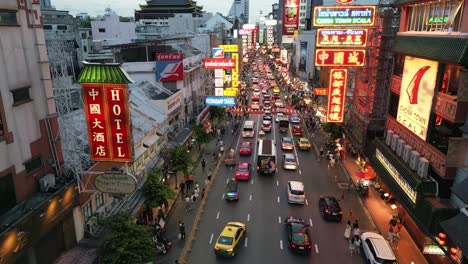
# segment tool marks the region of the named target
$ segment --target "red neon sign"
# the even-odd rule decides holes
[[[328,94],[328,88],[314,88],[313,91],[314,95],[320,95],[327,96]]]
[[[204,68],[207,69],[235,69],[236,67],[236,60],[234,59],[223,59],[217,58],[219,59],[211,58],[207,58],[203,60]]]
[[[344,116],[344,104],[346,92],[347,69],[330,69],[330,87],[328,90],[328,105],[326,118],[328,122],[332,122],[339,123],[343,122]]]
[[[349,49],[317,49],[315,56],[315,66],[335,66],[356,67],[360,67],[364,66],[365,60],[365,50]]]
[[[316,47],[344,47],[346,46],[351,47],[365,47],[367,43],[367,29],[317,29],[317,34]]]
[[[133,149],[131,130],[130,113],[128,103],[128,87],[124,84],[110,84],[88,83],[83,83],[82,87],[84,101],[84,105],[88,128],[88,138],[90,149],[91,160],[96,161],[133,162]]]

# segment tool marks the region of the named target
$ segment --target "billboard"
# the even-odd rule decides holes
[[[315,66],[332,66],[355,67],[360,67],[364,66],[365,62],[365,54],[366,54],[364,49],[317,49],[315,56]]]
[[[94,161],[102,161],[129,162],[133,161],[133,144],[131,130],[130,112],[128,101],[128,88],[126,84],[96,83],[82,83],[82,93],[84,104],[84,110],[87,122],[88,137],[90,152],[90,159]]]
[[[314,95],[318,95],[327,96],[328,94],[328,88],[314,88],[313,91]]]
[[[328,90],[328,102],[327,113],[326,118],[328,122],[342,123],[344,119],[344,104],[346,93],[347,69],[330,69],[330,87]]]
[[[235,97],[219,96],[206,96],[205,99],[205,104],[208,106],[224,106],[231,107],[236,106],[236,99]]]
[[[207,69],[234,69],[236,66],[235,60],[233,59],[220,59],[210,58],[206,58],[203,60],[204,68]]]
[[[282,36],[289,35],[294,35],[294,31],[298,29],[299,17],[299,0],[284,0],[283,15]]]
[[[225,54],[224,53],[224,49],[220,48],[213,48],[212,51],[212,57],[215,58],[224,58]]]
[[[238,45],[219,45],[219,48],[223,48],[224,50],[224,52],[238,52]]]
[[[232,53],[232,59],[236,60],[235,61],[235,67],[232,71],[232,79],[231,77],[232,83],[232,87],[238,87],[239,85],[239,54],[237,53]]]
[[[373,26],[375,22],[375,6],[365,6],[353,5],[351,6],[317,6],[314,8],[313,21],[313,25],[316,27],[343,26]]]
[[[300,45],[300,53],[299,64],[298,69],[301,71],[306,71],[307,52],[307,50],[308,42],[301,42]]]
[[[423,140],[426,140],[429,121],[432,106],[438,66],[438,62],[429,60],[406,56],[405,61],[403,75],[401,85],[401,91],[398,108],[397,121]]]
[[[157,53],[156,56],[156,81],[161,82],[168,81],[172,81],[183,80],[184,69],[183,68],[183,54],[179,53]]]
[[[367,29],[318,29],[317,32],[316,46],[319,47],[365,47],[367,43]]]
[[[240,36],[251,34],[251,31],[253,30],[247,29],[240,29],[239,31],[239,35],[242,35]]]

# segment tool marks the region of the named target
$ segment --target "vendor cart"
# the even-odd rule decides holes
[[[225,166],[234,166],[236,163],[236,157],[234,149],[230,149],[226,154],[226,156],[224,162]]]

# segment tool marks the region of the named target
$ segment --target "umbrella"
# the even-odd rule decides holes
[[[356,176],[357,176],[362,179],[365,179],[370,180],[376,178],[376,173],[371,169],[367,169],[365,170],[361,170],[356,172]]]

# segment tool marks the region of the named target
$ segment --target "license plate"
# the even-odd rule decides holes
[[[304,247],[302,246],[300,246],[299,249],[304,249]]]
[[[337,215],[337,213],[332,213],[333,215]]]
[[[269,173],[269,171],[267,170],[265,170],[264,173]]]

